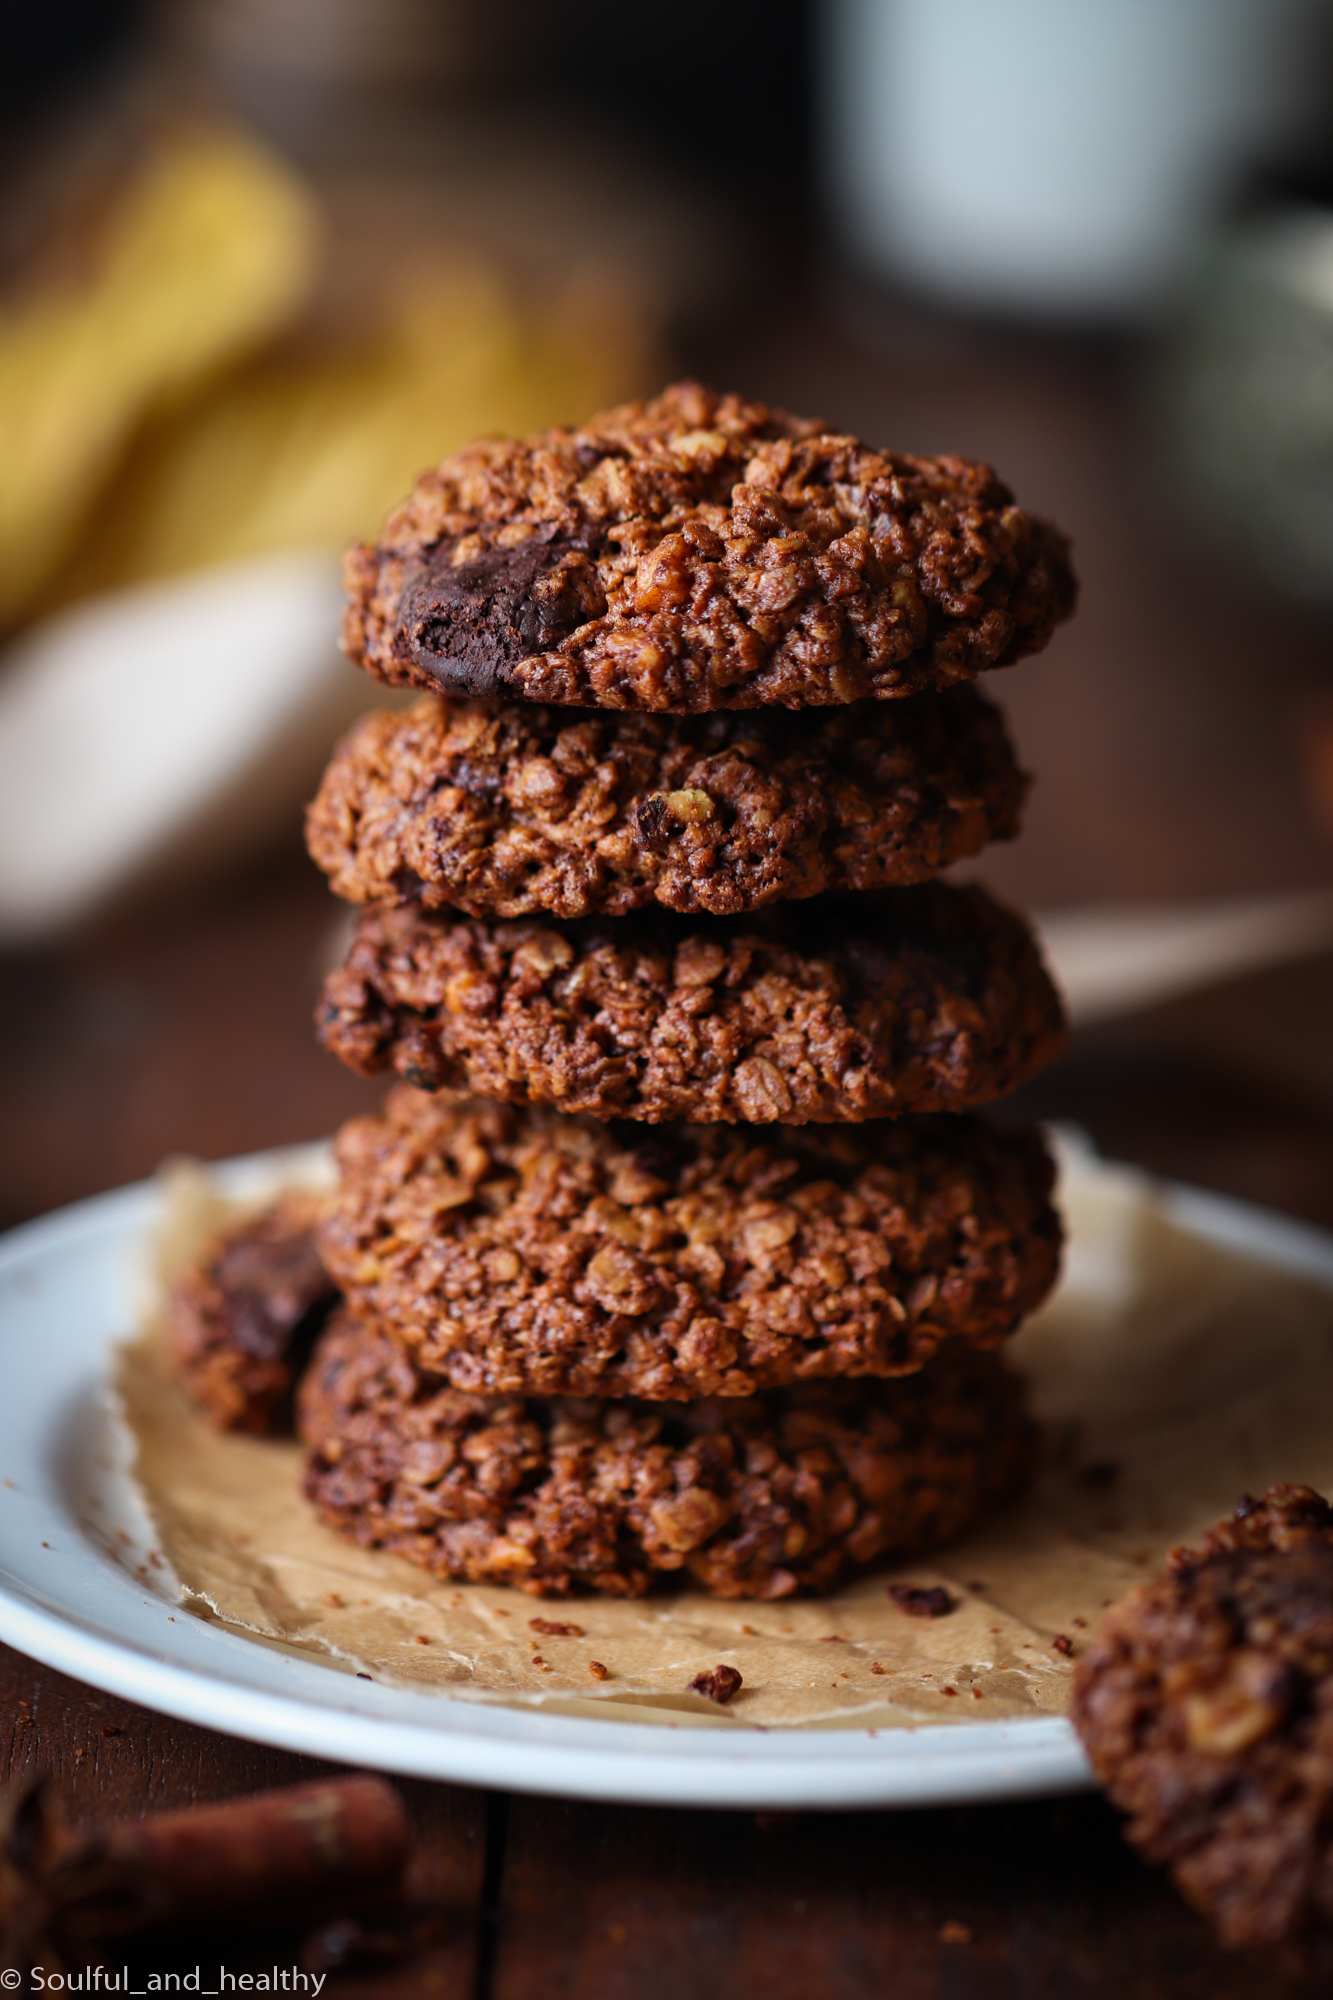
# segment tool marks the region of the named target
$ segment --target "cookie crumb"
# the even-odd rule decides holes
[[[891,1583],[887,1588],[889,1597],[898,1609],[907,1615],[932,1619],[947,1615],[955,1609],[955,1601],[944,1586],[923,1587]]]
[[[588,1663],[588,1670],[595,1679],[602,1681],[606,1679],[608,1670],[601,1662],[591,1659]]]
[[[721,1662],[714,1670],[702,1672],[695,1676],[688,1685],[688,1691],[695,1692],[720,1705],[728,1703],[743,1685],[743,1677],[737,1669]]]

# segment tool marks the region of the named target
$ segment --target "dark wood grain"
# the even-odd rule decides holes
[[[1328,1992],[1328,1966],[1278,1954],[1245,1958],[1223,1952],[1202,1922],[1122,1844],[1111,1811],[1095,1797],[983,1809],[803,1816],[639,1811],[517,1799],[511,1806],[493,1991],[496,2000],[730,2000],[742,1995],[774,2000],[859,2000],[883,1993],[899,2000],[1062,2000],[1113,1993],[1125,2000],[1257,2000]]]

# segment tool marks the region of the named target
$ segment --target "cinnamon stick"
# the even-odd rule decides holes
[[[88,1830],[65,1828],[54,1818],[40,1784],[11,1797],[0,1837],[0,1916],[9,1962],[30,1954],[39,1944],[69,1953],[158,1926],[303,1917],[381,1895],[400,1884],[410,1845],[405,1811],[397,1792],[380,1778],[356,1777],[324,1781]]]

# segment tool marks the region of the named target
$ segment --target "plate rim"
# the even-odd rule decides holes
[[[0,1580],[0,1637],[28,1656],[97,1688],[197,1726],[332,1762],[484,1788],[618,1803],[742,1810],[773,1808],[833,1810],[973,1803],[1087,1789],[1090,1773],[1065,1717],[1023,1719],[1010,1723],[908,1726],[883,1729],[676,1731],[671,1724],[604,1721],[392,1689],[408,1701],[438,1703],[455,1711],[446,1727],[340,1710],[335,1705],[253,1688],[142,1653],[125,1642],[80,1631],[71,1619],[44,1611]],[[491,1727],[466,1729],[460,1712],[483,1718]],[[249,1645],[245,1637],[219,1631],[218,1637]],[[888,1755],[867,1754],[874,1738]]]

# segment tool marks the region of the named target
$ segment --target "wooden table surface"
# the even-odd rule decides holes
[[[963,1810],[786,1816],[601,1807],[412,1782],[403,1786],[419,1837],[413,1886],[437,1921],[420,1954],[332,1976],[334,1993],[482,1995],[518,2000],[893,1996],[1253,1996],[1328,1991],[1327,1971],[1281,1955],[1234,1957],[1122,1843],[1112,1814],[1095,1796]],[[1144,472],[1121,360],[1084,351],[932,340],[899,320],[872,315],[855,330],[834,312],[762,338],[751,332],[698,357],[700,367],[908,446],[973,448],[994,455],[1021,491],[1073,527],[1087,584],[1081,622],[1002,684],[1025,754],[1040,775],[1026,843],[999,857],[992,877],[1019,900],[1222,893],[1320,880],[1331,857],[1302,783],[1300,716],[1333,685],[1328,632],[1195,552],[1165,493]],[[314,1049],[308,1015],[337,914],[293,841],[249,879],[0,967],[0,1223],[140,1175],[173,1150],[213,1157],[316,1135],[377,1096]],[[1262,976],[1085,1035],[1015,1109],[1080,1119],[1107,1151],[1333,1225],[1332,959]],[[83,1819],[210,1799],[312,1775],[326,1767],[157,1717],[0,1650],[0,1747],[8,1776],[45,1771],[64,1810]],[[295,1939],[197,1940],[132,1958],[137,1988],[163,1969],[252,1969],[295,1965]]]

